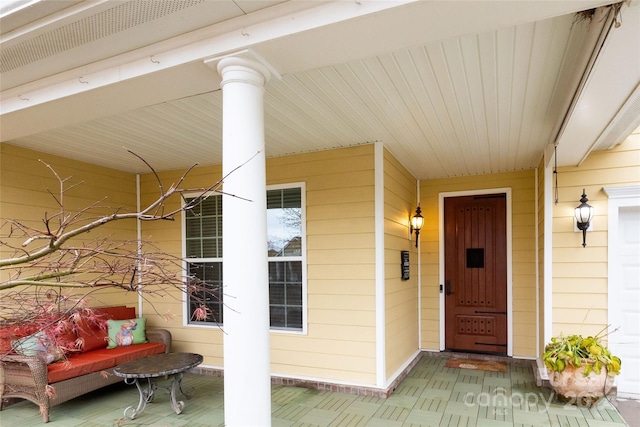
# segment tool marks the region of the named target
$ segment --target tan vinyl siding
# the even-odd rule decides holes
[[[374,145],[269,159],[267,163],[267,184],[305,182],[306,190],[307,280],[308,335],[275,333],[271,334],[271,349],[272,370],[274,374],[328,379],[350,383],[375,384],[375,261],[374,238]]]
[[[308,327],[307,334],[272,332],[271,337],[272,374],[370,385],[375,384],[375,260],[374,237],[374,163],[373,145],[267,159],[267,185],[304,182],[306,187],[307,301]],[[205,365],[223,366],[222,333],[218,328],[193,326],[183,326],[181,302],[165,302],[166,306],[176,316],[166,324],[173,333],[176,351],[197,351],[205,356]],[[163,249],[179,255],[181,251],[182,239],[180,221],[144,224],[144,233],[153,237]],[[189,175],[183,187],[192,188],[208,186],[220,178],[221,170],[219,166],[197,167]],[[147,203],[159,193],[152,175],[147,174],[142,177],[142,197]],[[179,179],[182,171],[173,171],[159,174],[166,187]]]
[[[409,217],[415,213],[416,203],[416,179],[385,149],[384,154],[384,182],[385,284],[385,325],[386,376],[387,381],[418,351],[418,327],[417,250],[409,236]],[[401,250],[408,250],[410,254],[410,280],[401,280],[400,255]]]
[[[1,144],[0,169],[0,224],[7,219],[15,219],[35,228],[42,229],[45,216],[52,218],[59,212],[58,200],[62,198],[66,214],[71,215],[97,203],[97,206],[81,216],[87,218],[112,213],[117,210],[124,212],[134,211],[136,206],[135,175],[67,159],[6,144]],[[89,242],[103,238],[134,241],[136,237],[136,220],[124,220],[107,224],[73,239],[74,243]],[[99,291],[92,291],[89,300],[89,305],[96,306],[118,304],[137,305],[137,297],[136,293],[110,289]],[[51,167],[65,183],[66,192],[60,197],[60,183],[47,165]],[[55,229],[57,220],[53,218],[51,228]],[[7,252],[3,251],[2,256],[6,256]]]
[[[636,133],[611,150],[595,151],[578,167],[563,167],[558,169],[559,203],[553,207],[553,335],[579,333],[587,335],[597,333],[607,325],[608,277],[608,253],[607,249],[608,235],[608,198],[602,187],[610,186],[638,185],[640,181],[640,136]],[[587,231],[587,246],[582,248],[582,233],[574,231],[574,209],[578,204],[584,187],[590,205],[594,207],[593,231]]]
[[[534,357],[536,352],[536,307],[535,292],[536,288],[535,239],[537,238],[533,224],[536,220],[535,203],[535,170],[527,171],[422,181],[420,186],[421,204],[426,220],[424,230],[421,234],[421,250],[422,274],[421,288],[422,348],[429,350],[438,350],[440,333],[439,252],[439,193],[444,192],[466,191],[497,188],[512,188],[512,287],[513,356],[518,357]]]

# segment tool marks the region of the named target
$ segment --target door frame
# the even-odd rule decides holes
[[[445,299],[443,288],[445,279],[444,246],[444,199],[454,197],[493,194],[504,193],[506,196],[506,223],[507,289],[507,356],[513,356],[513,317],[512,294],[512,189],[507,187],[500,188],[490,188],[474,190],[468,190],[449,192],[443,192],[439,193],[439,279],[440,286],[439,301],[439,316],[440,326],[439,331],[440,351],[445,350]]]

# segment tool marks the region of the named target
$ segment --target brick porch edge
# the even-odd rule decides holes
[[[301,387],[318,390],[346,393],[355,395],[368,396],[383,398],[388,398],[391,394],[419,361],[423,356],[425,352],[420,352],[402,371],[387,388],[383,389],[379,388],[353,385],[338,384],[329,382],[285,377],[272,376],[272,384],[277,385]],[[224,371],[220,369],[203,367],[197,367],[190,370],[192,373],[217,377],[224,377]]]
[[[536,361],[528,359],[520,359],[502,356],[452,352],[442,351],[444,352],[421,351],[400,373],[390,384],[387,388],[383,389],[374,387],[338,384],[329,382],[285,377],[272,376],[272,384],[277,385],[301,387],[318,390],[347,393],[355,395],[368,396],[383,398],[388,398],[391,394],[406,377],[419,361],[424,357],[432,357],[447,358],[451,357],[500,361],[512,364],[531,365],[534,371],[534,376],[537,375],[536,368]],[[217,377],[224,377],[223,370],[214,368],[196,367],[191,370],[192,373]]]

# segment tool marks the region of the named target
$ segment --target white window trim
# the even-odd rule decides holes
[[[286,335],[308,335],[308,297],[307,277],[306,222],[306,182],[296,182],[290,183],[271,185],[266,186],[266,191],[291,188],[301,188],[301,205],[302,209],[301,226],[302,241],[301,242],[301,256],[297,257],[288,257],[289,259],[302,261],[302,330],[270,328],[270,333]],[[186,217],[183,211],[181,221],[181,241],[182,265],[183,271],[187,272],[187,264],[190,262],[204,262],[211,261],[213,258],[194,258],[186,259],[186,241],[184,237],[186,232]],[[186,294],[184,294],[182,299],[183,313],[183,326],[191,328],[223,328],[224,324],[198,323],[189,323],[190,313]],[[199,196],[201,193],[188,193],[183,195],[185,199]],[[269,261],[277,261],[282,259],[276,257],[269,257]],[[214,195],[219,193],[211,192],[206,195]]]

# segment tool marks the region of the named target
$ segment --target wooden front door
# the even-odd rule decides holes
[[[445,233],[445,348],[451,350],[505,354],[507,350],[507,271],[506,248],[506,194],[501,194],[483,195],[445,198],[444,207]]]

